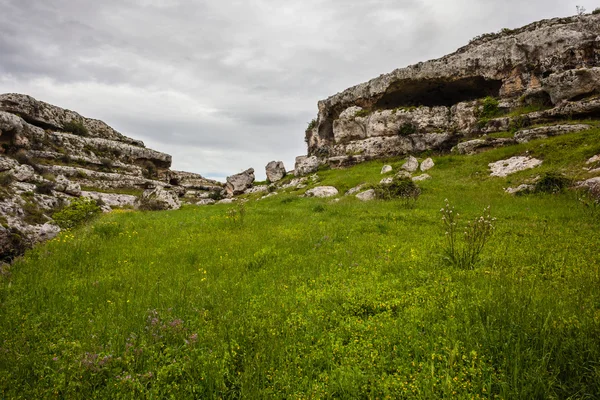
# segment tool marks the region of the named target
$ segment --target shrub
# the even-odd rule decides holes
[[[317,119],[312,119],[308,124],[307,128],[306,128],[305,132],[308,133],[313,130],[313,129],[317,127],[318,123]]]
[[[468,221],[463,229],[459,229],[458,222],[459,216],[446,198],[445,205],[441,210],[443,225],[445,229],[445,248],[443,249],[444,261],[449,265],[463,269],[473,269],[478,261],[482,250],[494,231],[493,222],[496,220],[490,216],[490,207],[485,208],[482,216],[472,221]],[[462,230],[462,235],[460,234],[460,230]]]
[[[323,205],[319,204],[313,208],[313,211],[317,213],[321,213],[326,211],[326,209]]]
[[[373,187],[377,198],[385,200],[400,199],[404,201],[404,206],[409,207],[414,206],[421,193],[421,189],[409,178],[404,178],[394,177],[391,184],[380,184]]]
[[[40,194],[51,195],[55,187],[55,183],[54,183],[50,181],[44,181],[44,182],[36,184],[36,192]]]
[[[68,132],[76,135],[83,136],[88,136],[89,133],[87,128],[83,125],[83,123],[79,121],[71,120],[63,125],[64,132]]]
[[[593,10],[592,13],[594,15],[600,14],[600,8],[597,8]]]
[[[73,228],[88,221],[89,221],[102,211],[101,210],[94,200],[82,197],[72,200],[70,205],[53,214],[53,218],[56,224],[63,229],[68,229]]]
[[[559,193],[564,191],[571,183],[570,179],[560,174],[554,172],[550,172],[545,174],[536,182],[534,192],[537,193]]]
[[[411,135],[417,132],[417,128],[414,124],[410,123],[404,123],[400,128],[398,134],[401,136],[406,136]]]
[[[100,160],[101,164],[101,169],[107,171],[111,170],[113,167],[113,161],[107,158],[103,158]]]
[[[6,187],[7,186],[11,184],[14,180],[14,178],[12,174],[5,172],[1,173],[0,174],[0,186]]]
[[[235,207],[230,208],[227,212],[226,218],[235,226],[239,226],[243,225],[246,214],[246,208],[245,203],[240,201]]]
[[[44,215],[43,211],[39,208],[37,204],[32,201],[26,201],[22,208],[25,214],[24,221],[29,224],[32,225],[45,224],[49,219]]]
[[[491,119],[499,115],[500,115],[499,102],[498,100],[490,96],[483,98],[479,112],[478,116],[480,120],[484,120]]]
[[[149,160],[145,160],[142,165],[143,169],[144,169],[142,173],[145,178],[148,179],[153,179],[157,176],[158,170],[156,166],[153,162]]]

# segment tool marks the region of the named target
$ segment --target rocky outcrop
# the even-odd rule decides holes
[[[247,189],[251,188],[253,183],[255,180],[254,169],[251,168],[243,172],[229,177],[228,176],[226,186],[227,194],[231,196],[236,195],[243,194]]]
[[[514,137],[518,143],[525,143],[535,139],[544,139],[553,136],[557,136],[565,134],[587,130],[591,128],[591,125],[576,124],[571,125],[553,125],[530,129],[522,130],[516,133]]]
[[[51,222],[53,213],[80,196],[95,199],[104,211],[120,207],[132,207],[143,199],[157,205],[157,209],[180,207],[180,198],[193,203],[211,197],[214,192],[220,196],[224,186],[218,182],[208,180],[197,174],[170,170],[172,160],[170,155],[146,148],[141,141],[126,137],[101,121],[87,118],[75,112],[51,105],[24,95],[14,94],[0,95],[0,220],[4,229],[0,233],[0,261],[12,258],[34,244],[52,237],[61,230]]]
[[[464,138],[475,139],[482,134],[522,129],[534,124],[548,124],[574,117],[594,117],[600,114],[600,48],[600,14],[540,21],[516,30],[504,30],[498,34],[484,35],[450,55],[397,70],[348,89],[318,103],[318,117],[306,134],[309,154],[334,167],[342,167],[371,159],[412,154],[430,150],[446,151],[456,145]],[[467,153],[506,143],[483,138],[484,142],[471,142],[472,148],[458,147],[459,151]],[[497,99],[486,103],[485,98]]]

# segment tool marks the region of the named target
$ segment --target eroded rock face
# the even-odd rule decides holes
[[[159,209],[174,209],[180,206],[179,197],[198,201],[224,189],[221,183],[206,179],[197,174],[170,170],[172,156],[144,147],[142,142],[124,136],[103,122],[83,117],[79,114],[34,99],[28,96],[15,94],[0,95],[0,153],[0,171],[3,181],[0,199],[0,219],[5,225],[0,233],[0,262],[11,259],[36,243],[53,237],[61,230],[51,222],[53,213],[81,195],[96,200],[105,212],[117,207],[133,207],[138,197],[131,194],[146,191],[143,198],[152,200]],[[101,193],[107,191],[116,193]]]
[[[448,150],[464,137],[475,139],[481,134],[513,130],[535,124],[553,122],[572,117],[588,117],[600,114],[600,99],[593,97],[600,93],[600,14],[540,21],[516,30],[506,30],[499,34],[485,35],[448,56],[399,69],[348,89],[318,103],[319,110],[316,127],[307,132],[308,155],[317,157],[333,166],[342,166],[375,158],[414,154],[428,150]],[[491,118],[482,116],[482,102],[487,95],[498,99],[498,112]],[[508,143],[487,140],[483,142],[472,142],[473,148],[458,148],[466,153]],[[524,115],[520,112],[509,114],[531,105],[537,105],[541,110]]]
[[[255,169],[251,168],[243,172],[229,177],[227,177],[226,190],[229,195],[238,195],[244,193],[246,189],[251,188],[253,183],[255,180],[254,170]]]
[[[277,182],[286,176],[286,170],[283,161],[271,161],[265,166],[267,179],[272,183]]]
[[[572,125],[555,125],[523,130],[520,131],[515,134],[515,140],[519,143],[525,143],[531,140],[538,139],[544,139],[553,136],[563,135],[564,134],[582,131],[590,129],[591,125],[577,124]]]

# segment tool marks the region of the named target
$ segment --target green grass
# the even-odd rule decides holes
[[[404,208],[401,201],[363,203],[351,197],[335,202],[286,194],[247,203],[244,219],[231,220],[229,211],[237,206],[188,207],[172,212],[114,212],[31,251],[11,267],[11,275],[0,282],[0,397],[11,398],[459,398],[547,399],[600,397],[600,286],[599,220],[581,207],[573,193],[512,197],[502,189],[548,171],[566,172],[572,177],[584,176],[584,160],[600,152],[599,129],[494,150],[473,156],[435,156],[436,167],[428,172],[434,179],[420,183],[423,193],[412,210]],[[495,232],[473,271],[446,267],[441,257],[445,241],[440,211],[446,197],[464,219],[477,218],[488,204],[497,220]],[[378,183],[382,164],[391,162],[396,171],[404,160],[366,162],[350,169],[319,171],[320,185],[334,185],[342,192],[360,183]],[[543,166],[502,179],[488,177],[487,163],[525,153],[544,159]]]

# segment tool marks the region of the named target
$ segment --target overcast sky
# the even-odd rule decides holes
[[[293,169],[294,157],[305,154],[304,129],[317,112],[317,101],[394,69],[451,53],[477,35],[506,28],[515,28],[537,20],[575,14],[577,4],[592,11],[598,4],[592,1],[546,0],[298,0],[0,0],[0,93],[18,92],[104,121],[127,136],[143,140],[148,147],[173,155],[173,169],[183,170],[222,180],[227,176],[254,166],[258,179],[265,179],[264,167],[270,160],[283,160],[288,170]]]

